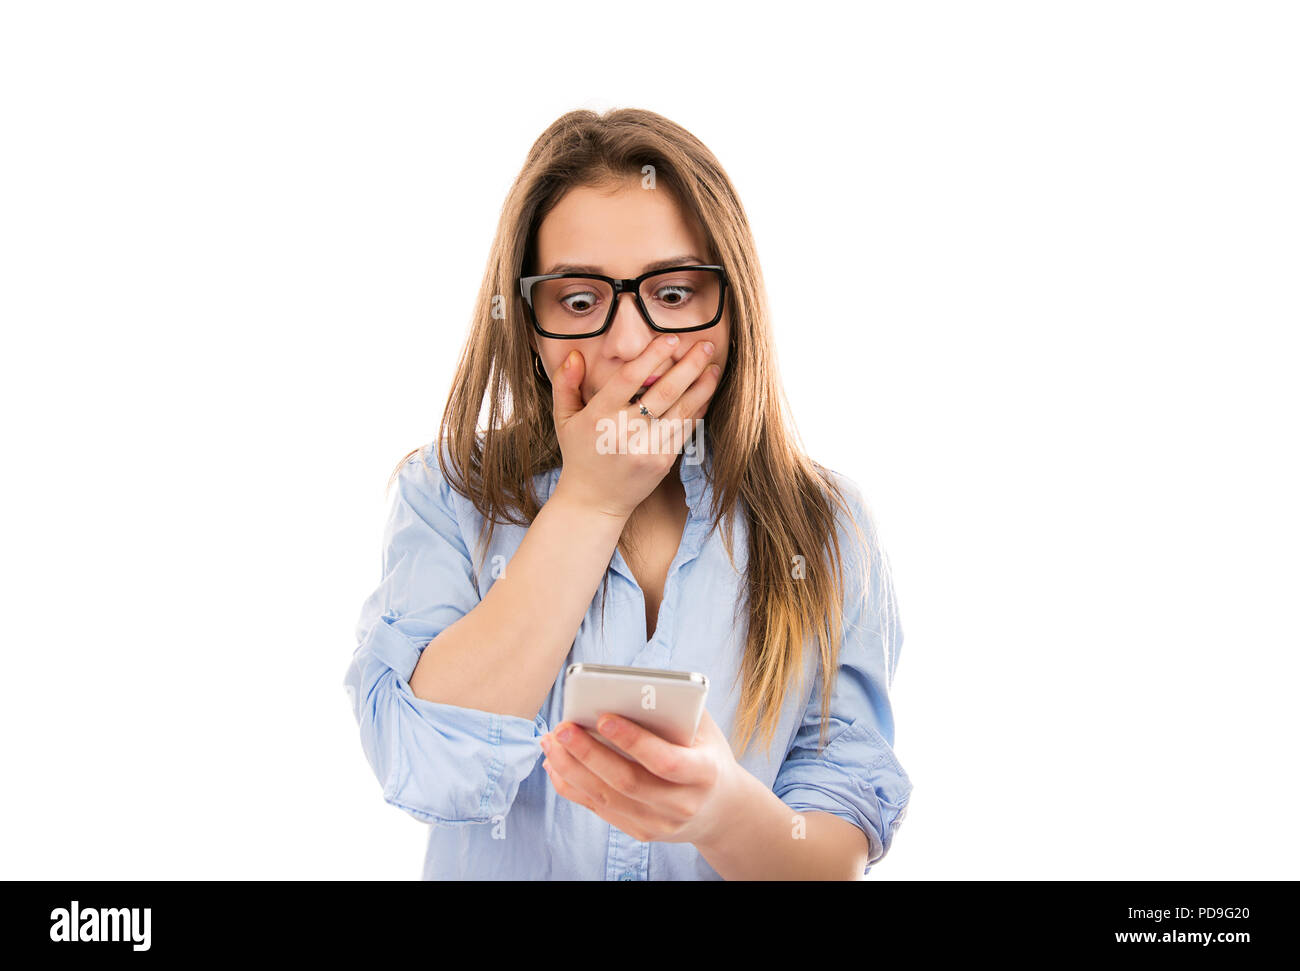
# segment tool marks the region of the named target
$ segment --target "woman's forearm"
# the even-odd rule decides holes
[[[695,842],[696,849],[724,880],[853,880],[861,877],[870,852],[866,837],[857,826],[829,813],[794,811],[751,773],[741,767],[728,800],[732,807],[725,815],[727,822],[713,838]]]
[[[480,603],[433,639],[423,652],[409,681],[413,694],[426,700],[533,719],[548,696],[617,545],[626,520],[585,506],[571,497],[560,484],[540,510],[517,549]]]

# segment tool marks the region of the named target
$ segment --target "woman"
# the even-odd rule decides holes
[[[402,459],[385,539],[382,582],[364,604],[346,682],[365,753],[389,802],[430,825],[425,879],[855,879],[884,857],[905,811],[912,784],[892,752],[894,728],[888,693],[902,640],[889,571],[863,500],[852,483],[803,456],[784,413],[759,265],[747,219],[728,177],[710,151],[683,128],[650,111],[566,113],[537,140],[507,199],[438,439]],[[713,684],[695,743],[678,747],[625,719],[609,718],[608,740],[633,757],[627,760],[580,727],[560,724],[563,669],[574,661],[703,672]],[[610,430],[639,423],[642,435],[611,445]]]

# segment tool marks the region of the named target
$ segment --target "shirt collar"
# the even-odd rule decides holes
[[[709,517],[712,498],[712,457],[702,425],[694,437],[694,441],[685,449],[678,467],[685,492],[687,504],[689,508],[689,518],[693,520],[702,520]]]

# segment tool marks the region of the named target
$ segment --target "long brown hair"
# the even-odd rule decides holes
[[[529,323],[515,280],[534,266],[536,232],[543,218],[568,190],[581,185],[602,186],[643,174],[644,165],[702,225],[714,263],[724,266],[730,285],[731,342],[727,368],[704,417],[713,489],[712,527],[720,526],[731,556],[734,514],[747,515],[747,634],[740,672],[744,679],[731,747],[738,757],[758,729],[769,750],[792,677],[803,686],[804,642],[815,635],[822,665],[821,745],[825,744],[832,685],[837,670],[845,583],[844,560],[836,532],[834,506],[844,509],[865,553],[866,540],[844,497],[825,468],[809,459],[799,446],[777,370],[764,285],[748,220],[731,182],[710,150],[681,126],[651,111],[619,108],[600,115],[588,110],[569,111],[538,137],[506,199],[439,432],[438,462],[451,487],[471,500],[485,520],[484,552],[497,522],[528,526],[541,508],[531,478],[561,465],[550,386],[533,368]],[[866,597],[867,560],[851,558],[862,572],[861,594]],[[397,463],[391,481],[417,448]]]

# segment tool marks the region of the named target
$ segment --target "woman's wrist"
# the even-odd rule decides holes
[[[720,804],[714,814],[715,823],[711,830],[691,841],[697,850],[718,869],[718,864],[743,853],[753,830],[754,816],[763,814],[771,808],[767,798],[773,794],[751,773],[736,761],[723,781]]]
[[[555,488],[546,504],[555,503],[583,514],[593,514],[610,523],[617,523],[620,530],[631,515],[632,509],[625,510],[609,505],[607,501],[603,501],[584,494],[579,486],[573,485],[571,481],[566,481],[562,471]]]

